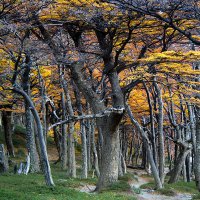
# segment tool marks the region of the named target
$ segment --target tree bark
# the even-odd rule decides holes
[[[95,123],[93,119],[91,122],[91,142],[93,153],[94,160],[94,164],[93,164],[94,166],[97,177],[101,176],[100,175],[99,166],[98,160],[98,156],[96,147],[95,138],[95,127],[94,123]]]
[[[8,164],[8,160],[5,153],[4,145],[2,144],[0,144],[0,173],[2,173],[7,172],[9,167]]]
[[[109,118],[110,117],[106,117],[103,119],[97,120],[97,126],[101,126],[102,127],[103,141],[102,156],[100,172],[100,176],[98,181],[96,190],[98,191],[103,190],[101,189],[110,185],[118,180],[118,174],[119,154],[120,150],[119,139],[119,133],[118,126],[115,125],[119,123],[114,123],[113,117]]]
[[[34,117],[36,123],[38,134],[39,141],[40,143],[41,153],[41,157],[43,170],[45,177],[46,184],[49,186],[54,186],[54,183],[52,178],[50,165],[48,159],[47,151],[45,142],[43,132],[42,125],[40,119],[40,118],[36,109],[32,101],[28,95],[21,89],[17,88],[13,88],[13,91],[23,96],[25,100],[29,106]]]
[[[74,135],[73,137],[74,131],[74,122],[70,122],[68,126],[68,131],[69,131],[67,139],[68,141],[67,145],[68,149],[68,156],[67,154],[68,162],[68,175],[75,178],[76,176],[76,163],[75,154],[74,139]],[[64,77],[64,71],[61,71],[61,81],[62,87],[64,91],[66,99],[66,107],[69,113],[69,116],[73,117],[74,115],[74,113],[71,98],[69,92],[68,84],[67,83]]]
[[[88,156],[87,143],[86,132],[85,122],[86,121],[82,120],[81,119],[80,124],[81,141],[82,145],[81,147],[82,151],[81,150],[82,158],[82,178],[87,178],[88,174]],[[76,85],[74,83],[74,92],[76,99],[76,103],[78,111],[79,116],[80,115],[83,115],[83,108],[81,102],[81,95]]]
[[[110,116],[105,116],[104,119],[97,119],[97,126],[98,130],[101,130],[103,138],[103,143],[101,159],[100,170],[100,175],[99,180],[97,184],[97,189],[98,191],[105,187],[106,187],[114,182],[118,180],[118,172],[119,150],[119,138],[118,125],[121,120],[122,116],[122,112],[118,113],[111,113]],[[74,81],[79,89],[84,95],[88,103],[89,102],[94,113],[101,113],[105,108],[103,102],[101,103],[100,99],[87,82],[82,80],[84,80],[81,69],[84,66],[82,62],[78,62],[71,67],[71,73]],[[123,108],[123,95],[121,95],[121,89],[119,86],[118,77],[115,71],[109,77],[113,90],[113,108]]]
[[[168,182],[169,183],[173,183],[177,182],[181,172],[183,165],[185,161],[186,157],[190,151],[190,149],[184,148],[180,151],[180,152],[178,156],[173,170],[172,169],[172,173]]]
[[[30,172],[33,173],[38,172],[40,171],[40,167],[39,158],[36,146],[35,137],[33,127],[33,121],[31,111],[26,101],[25,104],[25,108],[26,126],[26,136],[27,144],[28,154],[30,154]]]
[[[198,107],[196,107],[196,153],[194,155],[194,165],[195,179],[197,187],[200,193],[200,108]]]
[[[143,84],[144,85],[147,96],[148,103],[149,107],[150,116],[151,130],[151,140],[153,152],[153,156],[155,161],[155,164],[158,168],[158,158],[156,144],[156,137],[155,128],[154,117],[153,110],[152,101],[150,96],[150,92],[145,83],[144,81]]]
[[[62,134],[61,139],[61,166],[63,170],[66,170],[67,168],[67,126],[66,124],[62,124],[61,127]],[[61,93],[62,110],[62,119],[64,120],[66,117],[66,108],[65,103],[66,103],[65,99],[64,92]]]
[[[186,158],[185,162],[186,168],[186,174],[187,182],[190,182],[191,180],[191,165],[190,161],[191,153],[189,153]]]
[[[86,122],[88,128],[87,129],[86,133],[87,139],[87,161],[88,173],[91,169],[91,120],[87,120],[87,124]],[[89,107],[88,105],[88,109],[89,111]],[[88,113],[89,115],[89,112]]]
[[[88,158],[87,153],[87,143],[86,134],[85,125],[83,120],[81,120],[80,123],[81,130],[81,134],[82,150],[82,178],[85,178],[86,179],[88,175],[88,168],[87,163],[88,165],[87,158]]]
[[[58,127],[53,127],[54,139],[54,140],[58,154],[59,156],[58,161],[60,161],[62,156],[61,154],[63,153],[61,151],[62,147],[61,148],[62,143],[61,145],[62,137],[58,129]]]
[[[164,141],[163,124],[163,105],[162,94],[161,90],[156,82],[155,83],[156,79],[154,76],[154,84],[157,95],[158,101],[158,148],[159,172],[160,179],[162,184],[164,183],[164,175],[165,157]]]
[[[141,134],[141,135],[143,139],[143,141],[146,145],[147,153],[149,161],[151,166],[151,170],[154,178],[155,184],[155,188],[158,189],[162,188],[163,186],[163,185],[159,176],[159,173],[154,161],[153,154],[150,144],[150,142],[146,133],[140,125],[135,119],[133,115],[129,106],[127,104],[127,108],[126,106],[127,111],[132,123],[133,123]]]
[[[74,140],[74,135],[73,137],[74,129],[74,123],[70,123],[68,129],[69,130],[68,135],[68,157],[67,155],[68,159],[68,176],[75,178],[76,178],[76,164],[75,155]]]
[[[68,136],[68,174],[70,177],[74,177],[75,179],[76,175],[76,165],[75,154],[74,139],[74,135],[73,137],[74,131],[74,122],[70,122],[72,123],[69,123],[69,128],[68,126],[69,130],[68,128],[69,131]],[[73,116],[73,110],[70,96],[68,92],[66,93],[67,99],[67,105],[69,112],[70,116]]]
[[[41,171],[40,170],[40,166],[38,154],[36,146],[35,137],[33,127],[33,120],[30,108],[28,103],[26,99],[25,101],[25,115],[26,133],[26,137],[28,154],[30,159],[30,170],[32,173]],[[22,83],[24,92],[31,98],[30,95],[30,72],[32,64],[32,62],[30,57],[27,53],[25,63],[26,63],[24,71],[23,70]]]
[[[14,152],[14,148],[12,138],[13,131],[12,118],[12,112],[10,111],[2,111],[2,122],[4,130],[5,139],[7,150],[9,154],[9,156],[13,156],[13,157],[15,156]]]

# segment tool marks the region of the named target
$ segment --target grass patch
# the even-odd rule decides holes
[[[123,181],[119,181],[121,180],[118,181],[110,186],[109,185],[108,189],[105,190],[108,191],[114,191],[123,192],[127,192],[131,190],[131,188],[130,186],[127,182]]]
[[[197,194],[198,192],[198,190],[197,189],[194,181],[188,182],[179,181],[179,182],[171,184],[167,184],[167,183],[163,186],[165,187],[156,191],[160,194],[162,194],[168,196],[174,196],[176,192],[184,193]],[[154,182],[150,182],[150,183],[145,184],[140,187],[143,189],[155,189],[155,185]]]
[[[139,187],[142,189],[148,189],[152,190],[155,189],[155,185],[154,182],[150,182],[145,184],[144,184]]]
[[[108,187],[109,188],[105,190],[109,191],[113,191],[124,192],[129,192],[131,191],[131,187],[129,183],[128,182],[134,179],[134,175],[129,173],[128,173],[123,176],[118,178],[120,179],[115,183]]]
[[[192,200],[200,200],[200,193],[198,194],[193,195]]]
[[[173,189],[167,188],[161,188],[163,189],[158,189],[156,192],[162,195],[169,196],[175,196],[176,194],[176,193]]]
[[[96,184],[97,180],[96,178],[83,179],[77,178],[76,179],[68,178],[66,171],[62,171],[59,165],[54,165],[53,163],[52,168],[52,173],[53,177],[56,187],[54,188],[50,188],[45,185],[44,178],[42,174],[37,174],[19,175],[15,175],[11,173],[8,173],[0,176],[0,199],[3,200],[36,200],[64,200],[62,199],[71,200],[103,200],[107,199],[112,200],[136,200],[133,194],[126,194],[124,190],[128,188],[128,187],[125,183],[126,180],[128,180],[128,177],[124,177],[119,181],[120,185],[116,186],[114,190],[108,190],[98,194],[92,194],[94,193],[89,194],[81,192],[74,190],[79,187],[87,184],[92,185]],[[120,193],[121,190],[124,193]],[[119,187],[121,189],[119,192]]]

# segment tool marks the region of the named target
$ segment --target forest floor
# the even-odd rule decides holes
[[[157,191],[153,189],[154,185],[153,178],[150,176],[143,170],[128,169],[128,173],[127,177],[131,177],[132,175],[132,178],[130,178],[126,179],[128,184],[130,188],[131,193],[135,194],[135,198],[138,200],[190,200],[194,199],[196,200],[200,199],[196,189],[195,186],[194,182],[188,183],[181,181],[177,183],[173,184],[165,184],[165,188],[163,189],[157,190]],[[76,189],[81,192],[88,193],[96,195],[96,193],[92,193],[95,189],[95,185],[89,184],[85,184]],[[123,188],[119,183],[118,188],[122,187]],[[124,192],[125,193],[128,191]]]
[[[198,193],[194,182],[186,183],[182,181],[175,184],[166,184],[165,189],[157,190],[158,191],[153,190],[154,184],[152,177],[150,176],[143,170],[128,169],[128,173],[123,177],[121,177],[119,181],[106,190],[99,193],[93,192],[98,178],[93,178],[93,172],[90,171],[88,179],[81,179],[81,159],[80,152],[77,150],[77,178],[68,178],[66,171],[61,170],[59,163],[57,165],[53,164],[57,158],[55,146],[52,141],[48,141],[48,151],[51,164],[53,178],[56,186],[55,188],[50,188],[45,185],[43,174],[37,174],[19,175],[13,174],[13,165],[10,169],[10,172],[5,174],[0,175],[0,200],[80,200],[145,200],[189,200],[191,199],[200,200],[200,195],[197,195]],[[25,161],[26,150],[25,149],[25,141],[23,138],[23,134],[16,134],[14,138],[14,144],[16,148],[16,157],[14,162],[19,164],[21,161]],[[3,142],[1,133],[0,135],[0,142]],[[192,195],[196,194],[196,196]]]
[[[152,177],[148,176],[146,172],[143,170],[135,170],[135,169],[131,172],[137,175],[137,177],[134,181],[130,182],[130,185],[133,190],[136,191],[137,195],[136,195],[138,200],[191,200],[193,193],[192,195],[190,190],[190,192],[188,191],[189,189],[186,190],[186,192],[180,191],[179,192],[176,184],[175,184],[170,187],[168,186],[167,188],[163,189],[157,191],[153,190],[153,181]],[[176,186],[175,187],[175,188],[172,187]],[[129,171],[130,173],[130,168]]]

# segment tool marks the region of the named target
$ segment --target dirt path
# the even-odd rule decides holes
[[[157,194],[154,190],[144,189],[140,189],[140,186],[151,181],[151,179],[150,178],[142,177],[142,171],[138,171],[140,172],[136,172],[138,177],[137,176],[137,180],[133,181],[132,181],[129,183],[131,187],[134,190],[140,191],[139,195],[138,193],[137,195],[137,199],[140,200],[191,200],[192,198],[192,196],[190,194],[178,193],[174,196],[168,196]]]
[[[145,176],[147,174],[142,170],[131,170],[130,168],[129,172],[135,174],[136,179],[129,182],[130,185],[133,191],[138,191],[136,192],[140,194],[136,194],[137,199],[140,200],[191,200],[192,198],[191,194],[181,193],[176,193],[176,195],[174,196],[168,196],[159,194],[154,190],[144,189],[140,189],[140,186],[144,184],[148,183],[152,181],[152,178]],[[82,186],[76,189],[82,192],[90,193],[95,190],[96,185],[85,184]],[[91,194],[96,194],[95,192]]]

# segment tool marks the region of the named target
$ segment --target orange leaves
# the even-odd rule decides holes
[[[168,62],[172,63],[179,62],[198,62],[200,59],[200,51],[189,51],[185,53],[183,52],[169,51],[165,51],[161,53],[149,53],[147,57],[145,58],[140,59],[139,62],[144,63],[161,63]]]
[[[16,113],[23,113],[26,111],[24,109],[16,108],[11,108],[13,109],[7,108],[0,108],[0,111],[8,111]],[[1,103],[0,102],[0,104],[1,104]]]
[[[149,108],[147,100],[147,97],[145,91],[140,87],[137,88],[131,91],[130,96],[128,102],[131,107],[132,112],[138,117],[141,118],[141,116],[145,116],[144,115],[149,113]]]
[[[57,0],[48,7],[49,8],[44,9],[40,15],[40,19],[44,20],[55,19],[59,19],[70,21],[80,20],[87,21],[87,19],[92,17],[96,12],[97,10],[101,10],[103,12],[110,12],[113,10],[113,6],[107,3],[100,3],[99,1],[93,0],[67,0],[69,1],[63,0]]]

